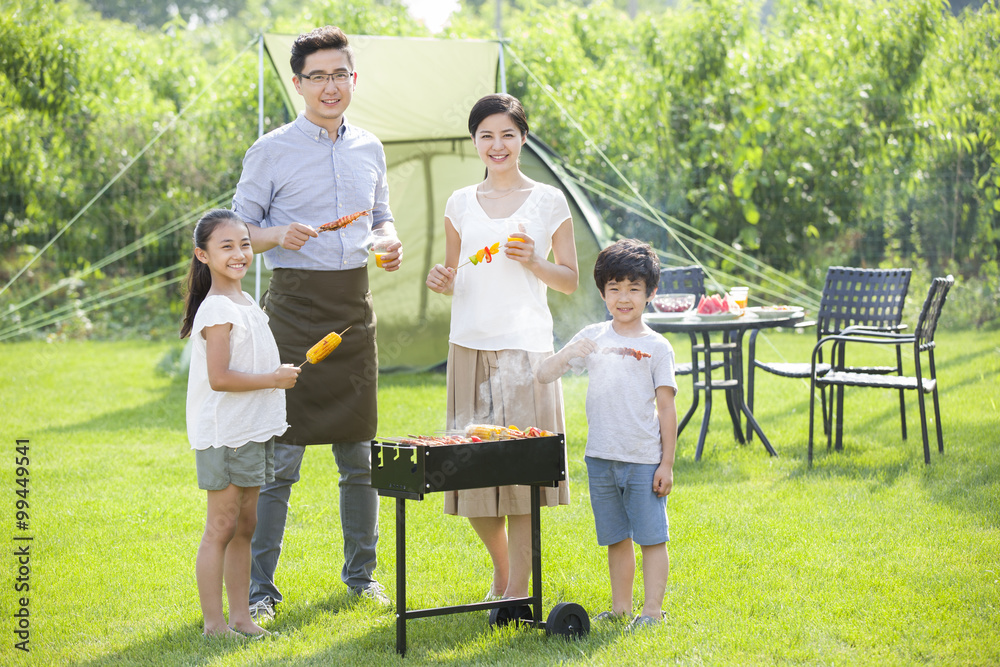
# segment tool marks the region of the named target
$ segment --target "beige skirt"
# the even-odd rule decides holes
[[[519,350],[481,351],[450,344],[447,364],[447,429],[463,429],[472,422],[505,426],[513,425],[523,429],[533,426],[558,433],[565,433],[565,426],[561,382],[542,384],[535,381],[533,370],[550,353],[535,353]],[[444,492],[444,513],[468,517],[497,517],[530,513],[530,486],[526,485],[503,486]],[[559,483],[559,487],[541,487],[540,502],[543,506],[569,505],[568,480]]]

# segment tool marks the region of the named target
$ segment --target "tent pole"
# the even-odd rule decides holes
[[[506,94],[507,90],[505,71],[504,54],[504,49],[502,25],[501,0],[496,0],[496,13],[495,17],[497,38],[499,43],[499,63],[500,85],[500,92]]]
[[[258,45],[258,136],[263,135],[264,131],[264,39],[262,31],[259,36]],[[254,297],[256,302],[259,303],[261,295],[261,265],[262,257],[255,264],[255,288]]]

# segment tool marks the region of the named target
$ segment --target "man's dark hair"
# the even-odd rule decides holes
[[[659,283],[660,264],[657,254],[649,244],[633,239],[622,239],[602,250],[597,257],[594,270],[594,279],[602,295],[608,282],[626,280],[636,281],[642,279],[646,284],[646,297],[650,296]]]
[[[350,69],[354,70],[354,56],[353,51],[349,45],[347,37],[339,27],[329,25],[317,28],[308,33],[300,34],[292,44],[290,63],[292,71],[296,75],[301,74],[307,56],[321,50],[332,49],[341,50],[346,54]]]

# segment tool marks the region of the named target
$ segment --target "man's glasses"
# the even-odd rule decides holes
[[[299,78],[315,85],[324,85],[332,80],[336,84],[340,85],[348,83],[353,78],[354,72],[337,72],[332,74],[322,73],[310,75],[298,74]]]

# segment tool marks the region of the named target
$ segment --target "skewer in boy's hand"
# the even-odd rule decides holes
[[[450,293],[453,289],[456,275],[456,269],[444,266],[440,264],[436,264],[430,271],[425,283],[431,290],[437,293],[446,294]]]

